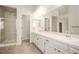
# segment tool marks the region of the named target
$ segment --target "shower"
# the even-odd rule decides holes
[[[4,33],[5,35],[4,30],[5,32],[4,27],[4,19],[0,18],[0,44],[3,40],[4,42],[5,37]]]
[[[5,44],[9,43],[16,42],[16,24],[17,12],[16,8],[9,7],[5,6],[0,6],[0,44],[2,44],[7,43]]]

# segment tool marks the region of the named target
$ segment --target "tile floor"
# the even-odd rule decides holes
[[[0,54],[41,54],[41,51],[34,46],[34,45],[29,43],[29,41],[23,41],[22,45],[14,46],[4,47],[0,48]]]

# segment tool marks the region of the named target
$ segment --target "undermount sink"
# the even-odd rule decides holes
[[[57,36],[55,37],[65,42],[70,42],[75,43],[79,43],[79,42],[78,38],[77,38],[70,36]]]
[[[77,38],[71,37],[69,39],[74,42],[78,42],[79,40]]]
[[[43,31],[44,32],[40,31],[42,32],[36,32],[39,33],[41,35],[46,36],[51,38],[55,38],[57,40],[61,41],[65,43],[70,43],[74,44],[79,43],[79,42],[78,38],[74,37],[70,34],[66,34],[62,33],[64,34],[53,32],[54,33]]]

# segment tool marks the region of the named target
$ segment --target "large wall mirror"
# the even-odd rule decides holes
[[[45,31],[49,31],[50,30],[50,26],[49,28],[50,24],[50,20],[47,18],[45,18]]]
[[[51,31],[51,32],[59,32],[59,33],[72,33],[73,34],[79,35],[79,6],[77,5],[76,6],[73,5],[73,6],[68,6],[68,5],[65,5],[55,9],[45,15],[44,18],[47,18],[45,20],[48,19],[47,21],[48,21],[48,23],[46,21],[45,24],[46,26],[45,26],[45,31],[46,31],[46,27],[48,28],[49,30],[47,30],[47,31]],[[49,21],[48,21],[49,20]],[[50,25],[49,25],[50,24]]]
[[[41,20],[39,19],[33,19],[32,22],[32,29],[35,30],[41,30]]]

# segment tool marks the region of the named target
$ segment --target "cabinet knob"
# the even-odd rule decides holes
[[[73,54],[78,54],[76,52]]]
[[[47,42],[49,41],[47,40],[46,40]]]
[[[60,52],[60,50],[57,51]]]
[[[54,50],[57,50],[55,47]]]

